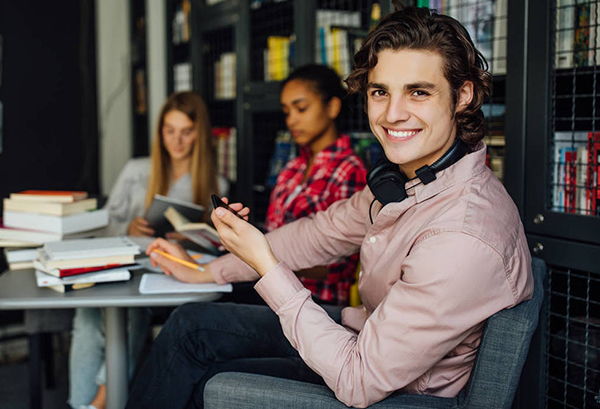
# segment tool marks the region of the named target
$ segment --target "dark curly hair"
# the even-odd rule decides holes
[[[474,147],[484,136],[484,115],[480,108],[491,91],[491,77],[488,71],[488,65],[484,57],[475,47],[466,29],[456,20],[448,16],[439,14],[435,11],[424,8],[409,7],[403,8],[396,6],[396,11],[385,16],[375,28],[365,39],[360,49],[354,57],[354,70],[346,80],[350,92],[361,92],[365,98],[369,71],[376,66],[379,52],[386,49],[398,50],[403,49],[424,50],[436,52],[442,56],[444,63],[444,75],[450,85],[453,111],[457,104],[459,91],[465,82],[469,81],[473,83],[473,99],[466,108],[455,114],[458,135],[469,147]]]

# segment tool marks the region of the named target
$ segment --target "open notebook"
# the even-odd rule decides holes
[[[142,276],[139,288],[139,292],[142,294],[154,294],[177,293],[192,293],[215,292],[232,292],[232,285],[230,284],[220,285],[215,283],[195,284],[184,283],[170,276],[167,276],[163,274],[147,273]]]

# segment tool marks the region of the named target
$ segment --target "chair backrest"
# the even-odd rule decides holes
[[[544,297],[543,290],[543,285],[546,273],[545,263],[541,259],[533,258],[534,293],[531,300],[524,302],[513,308],[500,311],[488,319],[484,329],[482,339],[475,364],[469,381],[458,396],[460,408],[511,408],[514,397],[519,381],[522,369],[528,354],[531,338],[537,327],[540,309]]]

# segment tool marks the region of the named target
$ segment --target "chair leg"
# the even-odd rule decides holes
[[[30,409],[42,409],[42,396],[41,373],[41,334],[33,334],[29,336],[29,364],[30,398]]]
[[[42,349],[43,359],[45,366],[45,375],[46,387],[50,389],[55,389],[56,385],[55,372],[54,358],[53,337],[53,333],[42,333]]]

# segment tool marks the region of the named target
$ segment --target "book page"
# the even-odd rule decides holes
[[[143,275],[140,283],[139,290],[140,294],[154,294],[177,293],[193,293],[216,292],[232,292],[232,284],[219,285],[215,283],[191,284],[182,282],[170,276],[159,274],[148,273]]]

